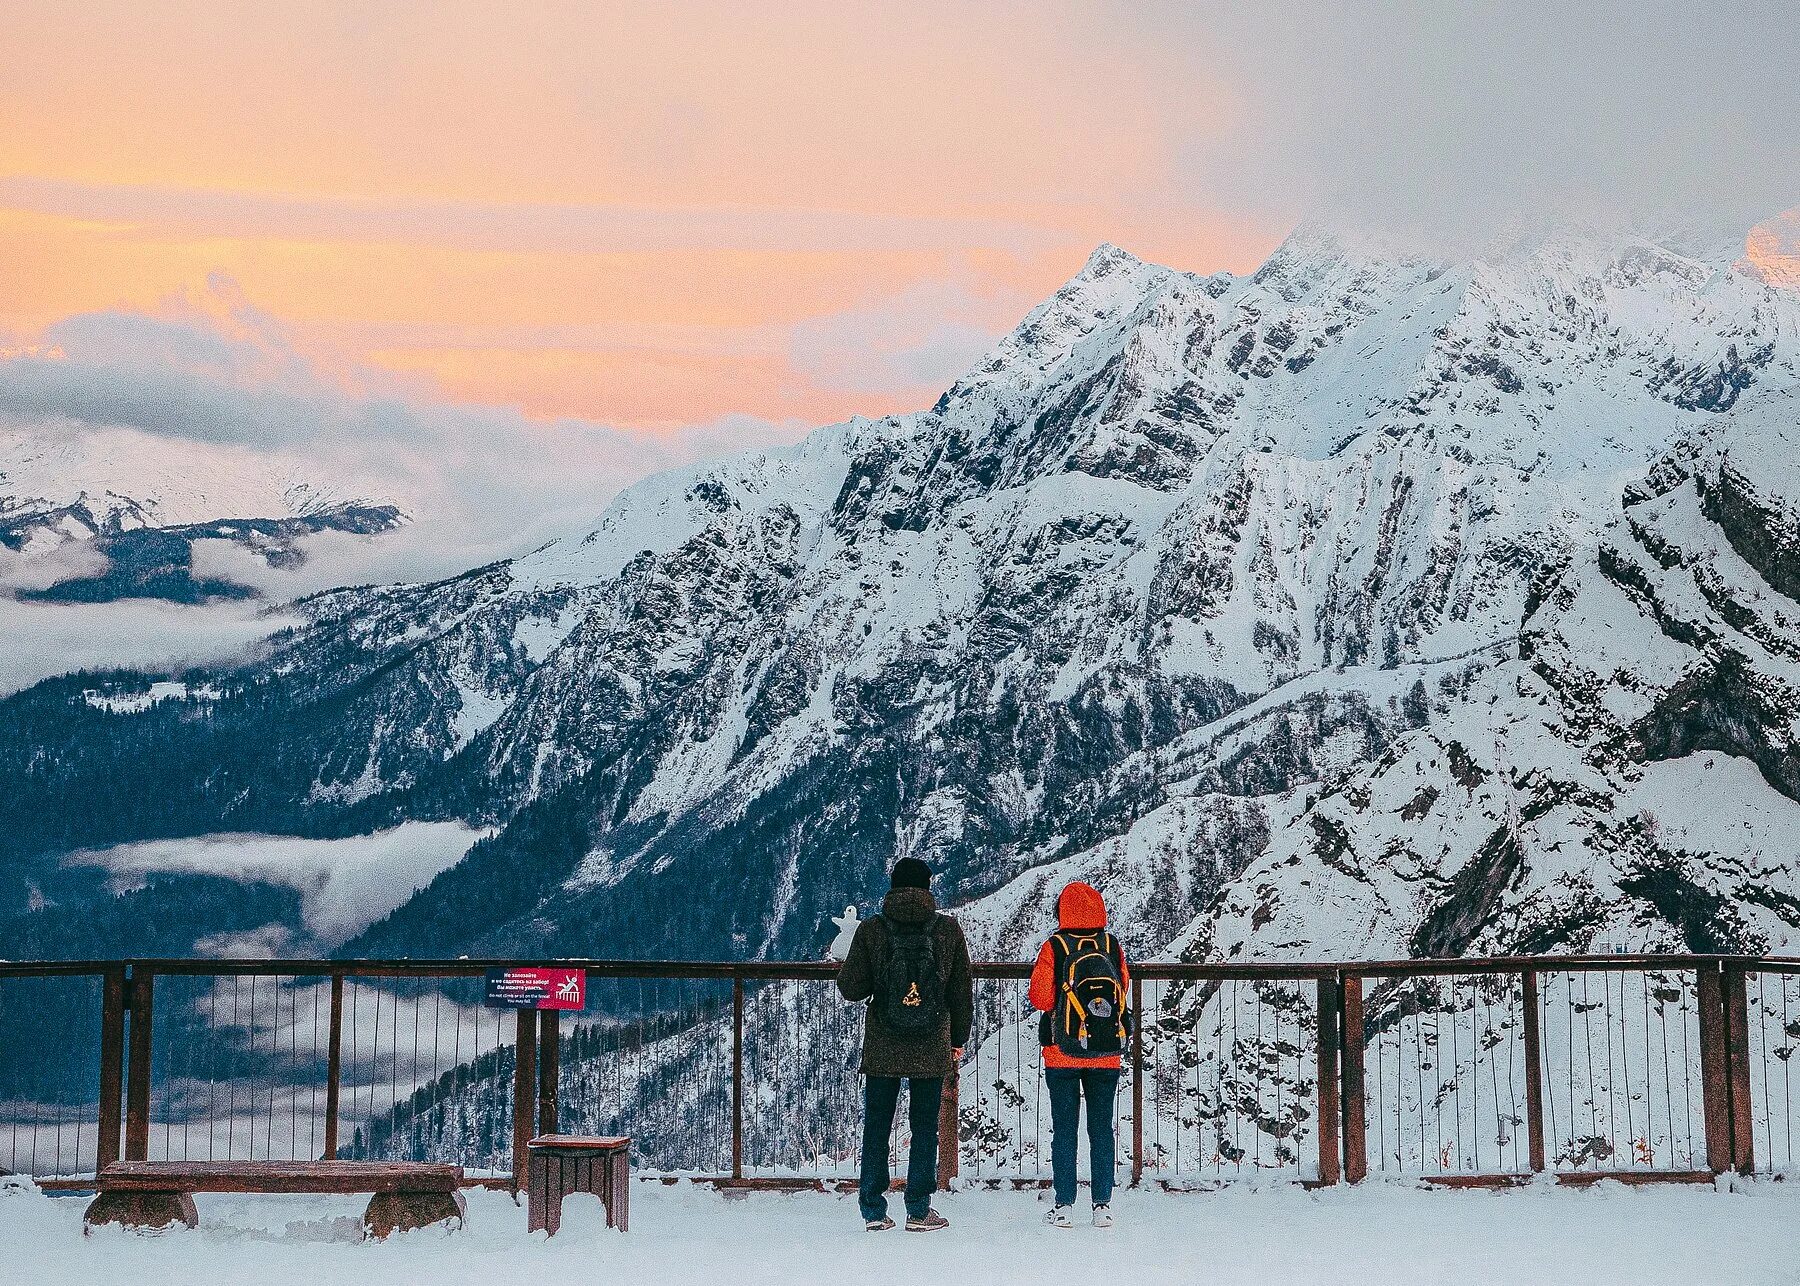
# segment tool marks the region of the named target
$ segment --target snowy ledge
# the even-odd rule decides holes
[[[470,1191],[467,1227],[399,1235],[384,1243],[360,1242],[361,1198],[200,1196],[201,1227],[152,1236],[107,1229],[82,1236],[83,1200],[0,1186],[0,1237],[11,1280],[38,1286],[61,1284],[373,1286],[520,1281],[540,1286],[592,1286],[594,1282],[798,1286],[868,1282],[891,1286],[1044,1282],[1369,1284],[1507,1282],[1702,1286],[1728,1275],[1736,1286],[1796,1281],[1794,1228],[1800,1224],[1800,1184],[1761,1181],[1727,1194],[1705,1187],[1628,1188],[1609,1182],[1582,1191],[1541,1186],[1503,1192],[1426,1190],[1394,1183],[1308,1192],[1293,1187],[1235,1188],[1203,1195],[1121,1191],[1114,1200],[1120,1223],[1112,1231],[1047,1229],[1036,1193],[979,1191],[939,1195],[952,1228],[929,1235],[862,1232],[854,1197],[818,1194],[726,1196],[706,1188],[641,1184],[633,1191],[631,1233],[605,1231],[597,1203],[570,1200],[556,1239],[526,1233],[524,1211],[505,1193]]]

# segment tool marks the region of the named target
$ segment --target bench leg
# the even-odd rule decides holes
[[[560,1217],[563,1194],[559,1191],[547,1191],[541,1194],[534,1191],[528,1205],[528,1232],[543,1230],[549,1235],[555,1235],[560,1227]]]
[[[403,1191],[374,1194],[364,1215],[364,1224],[369,1237],[382,1240],[395,1231],[409,1231],[442,1222],[452,1221],[460,1228],[466,1212],[464,1198],[459,1191]]]
[[[105,1224],[118,1224],[135,1229],[162,1230],[178,1223],[190,1228],[198,1226],[197,1212],[192,1197],[185,1193],[171,1192],[103,1191],[94,1198],[84,1214],[84,1232]]]
[[[528,1192],[527,1196],[528,1232],[544,1231],[553,1236],[560,1223],[560,1209],[561,1191],[560,1184],[551,1184],[550,1177],[552,1163],[556,1165],[560,1181],[560,1159],[543,1154],[534,1150],[528,1161]]]
[[[622,1152],[611,1159],[611,1171],[609,1183],[610,1200],[608,1204],[609,1223],[621,1231],[629,1231],[630,1170],[629,1155]]]

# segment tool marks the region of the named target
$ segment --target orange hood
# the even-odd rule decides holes
[[[1100,893],[1087,883],[1076,881],[1068,884],[1059,895],[1057,906],[1059,928],[1067,930],[1099,929],[1106,927],[1107,915],[1104,901]]]

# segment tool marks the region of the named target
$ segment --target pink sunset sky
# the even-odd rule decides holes
[[[72,312],[157,308],[220,274],[310,344],[433,381],[454,398],[515,404],[537,417],[576,416],[652,428],[711,421],[729,412],[815,423],[929,403],[951,371],[1076,269],[1098,241],[1126,241],[1144,255],[1202,268],[1253,266],[1285,230],[1281,218],[1225,210],[1185,195],[1170,179],[1180,139],[1231,112],[1223,96],[1149,41],[1119,39],[1102,13],[1001,6],[972,22],[956,6],[803,4],[645,6],[390,4],[320,19],[316,6],[81,4],[14,16],[0,61],[0,261],[8,265],[0,324],[26,343]]]
[[[965,364],[1108,240],[1156,261],[1199,271],[1252,269],[1296,221],[1328,205],[1378,220],[1421,211],[1456,224],[1560,198],[1631,206],[1651,198],[1747,229],[1796,174],[1790,24],[1774,6],[1709,26],[1699,43],[1648,10],[1414,5],[1247,16],[1216,5],[830,4],[158,4],[9,5],[0,44],[0,350],[56,358],[70,319],[90,315],[216,316],[254,310],[320,367],[397,377],[419,396],[658,432],[746,417],[790,428],[926,405]]]

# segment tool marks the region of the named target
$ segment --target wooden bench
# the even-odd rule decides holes
[[[84,1215],[86,1228],[112,1223],[141,1228],[163,1228],[178,1222],[193,1228],[197,1223],[193,1192],[342,1194],[368,1192],[373,1194],[363,1220],[370,1236],[382,1239],[395,1230],[413,1229],[448,1220],[461,1221],[466,1210],[459,1188],[464,1175],[461,1166],[395,1162],[318,1161],[185,1161],[181,1162],[113,1162],[101,1169],[96,1178],[97,1194]]]
[[[569,1193],[584,1192],[598,1196],[605,1211],[607,1226],[627,1231],[629,1223],[630,1138],[550,1134],[537,1137],[527,1143],[528,1231],[544,1230],[553,1236],[560,1227],[562,1202]]]

